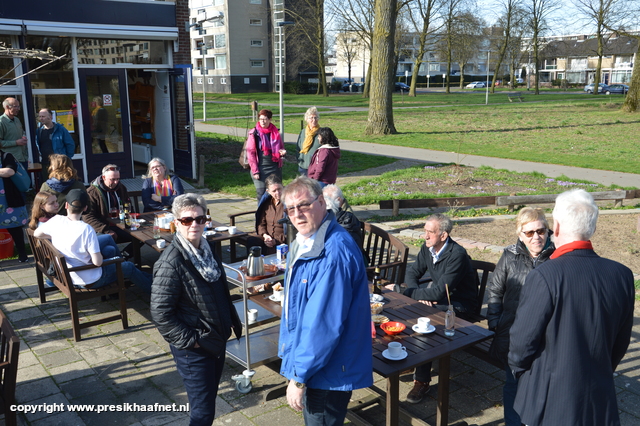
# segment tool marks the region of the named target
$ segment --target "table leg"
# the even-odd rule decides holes
[[[141,257],[141,252],[140,241],[136,238],[132,238],[132,245],[133,251],[134,263],[138,268],[142,268]]]
[[[392,375],[387,378],[387,387],[386,410],[386,426],[397,426],[399,423],[399,374],[395,374],[397,375]]]
[[[221,247],[222,245],[220,241],[216,241],[215,243],[214,241],[215,249],[216,253],[219,259],[222,259],[222,249]]]
[[[437,411],[436,426],[448,426],[448,414],[449,392],[450,360],[450,356],[448,355],[439,359],[439,375],[438,388]]]

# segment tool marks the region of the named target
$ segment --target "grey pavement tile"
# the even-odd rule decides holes
[[[28,367],[19,367],[17,374],[17,383],[27,382],[50,377],[50,375],[44,367],[40,364],[36,364]]]
[[[263,425],[267,426],[272,425],[288,425],[286,426],[304,425],[304,421],[302,415],[297,413],[288,406],[284,407],[267,412],[254,417],[249,418],[258,425]]]
[[[257,390],[253,390],[249,393],[241,396],[236,390],[235,394],[240,396],[232,400],[227,400],[231,407],[235,410],[242,411],[247,417],[252,418],[256,417],[266,412],[275,410],[288,405],[284,397],[277,398],[269,401],[263,401],[263,393]]]
[[[233,412],[229,414],[222,417],[217,417],[213,422],[212,426],[254,426],[258,425],[265,426],[276,425],[285,426],[303,425],[304,422],[289,423],[283,422],[278,423],[276,420],[272,423],[264,422],[261,421],[267,419],[260,419],[261,423],[254,422],[250,420],[244,415],[240,412]]]
[[[19,383],[16,388],[16,401],[21,404],[25,403],[61,392],[54,382],[51,378],[47,377],[47,378],[23,382]]]
[[[113,345],[107,345],[102,347],[89,349],[81,353],[82,357],[91,365],[101,364],[107,361],[119,361],[126,360],[126,356],[124,355],[122,350],[118,348]]]
[[[457,391],[450,394],[449,403],[450,406],[461,412],[466,416],[473,416],[480,412],[485,408],[492,405],[492,403],[486,399],[483,395],[466,388],[462,388]]]
[[[156,388],[152,382],[143,374],[139,372],[134,372],[131,374],[108,379],[104,381],[114,394],[120,397],[124,397],[130,394],[136,393],[148,388]]]
[[[39,357],[50,353],[73,348],[72,347],[68,340],[57,337],[56,338],[54,334],[51,338],[56,340],[39,340],[28,343],[32,351]]]
[[[40,357],[41,362],[45,368],[49,369],[58,367],[63,366],[67,364],[74,363],[78,361],[83,360],[82,356],[77,353],[73,348],[63,350],[46,354],[41,356]]]
[[[156,404],[167,405],[171,405],[173,402],[158,389],[153,386],[148,386],[138,391],[127,395],[125,401],[132,404],[135,403],[141,405],[152,405]],[[141,421],[144,425],[144,420],[154,416],[155,412],[151,411],[144,412],[140,411],[135,413],[137,419]],[[175,412],[176,413],[164,413],[167,414],[172,414],[179,417],[183,414]]]
[[[101,380],[105,380],[137,373],[139,371],[134,364],[127,359],[123,359],[117,361],[111,360],[93,364],[89,362],[96,374]]]
[[[141,422],[143,426],[155,426],[170,425],[183,424],[187,425],[189,422],[189,412],[156,412],[155,414],[145,419]]]
[[[83,377],[90,376],[94,374],[93,370],[84,359],[56,367],[50,368],[49,372],[56,382],[59,384],[74,380]]]
[[[87,425],[103,426],[107,418],[110,424],[121,425],[132,425],[140,420],[136,417],[137,412],[123,411],[112,411],[99,413],[96,411],[91,412],[86,411],[77,413],[85,423]],[[95,410],[98,409],[97,405],[103,405],[105,406],[114,405],[117,410],[117,405],[122,403],[110,390],[103,390],[98,392],[78,398],[73,401],[74,404],[92,405],[96,406]]]
[[[58,413],[36,421],[32,422],[30,426],[85,426],[85,424],[76,412],[64,412],[62,413]]]
[[[14,325],[17,322],[39,317],[43,317],[44,315],[42,311],[36,306],[31,306],[31,307],[13,312],[7,312],[7,316]]]
[[[19,331],[25,329],[36,327],[42,327],[54,325],[53,324],[50,319],[44,314],[39,314],[41,315],[25,318],[21,320],[13,321],[12,322],[14,329]],[[32,310],[29,308],[20,311],[16,311],[17,313]]]
[[[74,405],[77,398],[82,398],[95,393],[107,390],[107,385],[101,380],[94,375],[76,379],[59,385],[60,389],[63,393]]]
[[[25,293],[22,290],[18,289],[16,291],[0,294],[0,302],[3,306],[3,310],[5,313],[19,310],[36,306],[33,300],[27,297]]]
[[[640,396],[634,393],[628,392],[623,392],[617,395],[618,407],[621,411],[638,416],[640,412]]]
[[[74,341],[73,345],[76,350],[80,353],[91,350],[96,350],[103,347],[108,346],[113,344],[108,337],[100,334],[93,337],[87,338],[83,335],[82,341],[78,342]]]
[[[462,387],[466,387],[472,389],[480,394],[503,385],[502,381],[496,379],[490,375],[478,370],[471,370],[466,373],[462,374],[451,379],[451,384],[455,383]]]
[[[139,330],[132,330],[128,329],[123,333],[109,334],[107,337],[114,345],[123,350],[125,350],[143,343],[148,343],[148,337],[143,331]]]
[[[26,350],[22,350],[19,354],[18,361],[18,365],[19,369],[25,368],[30,366],[39,364],[39,360],[31,350],[27,348]]]
[[[626,413],[628,412],[623,412],[620,414],[620,418],[621,426],[636,426],[640,424],[640,417],[636,416],[639,414],[638,413],[637,410],[634,414]]]
[[[58,393],[38,400],[31,401],[28,405],[38,408],[35,412],[23,413],[29,422],[33,422],[37,420],[64,414],[67,410],[66,404],[68,403],[67,399],[62,394]]]

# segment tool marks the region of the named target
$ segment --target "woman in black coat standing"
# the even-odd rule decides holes
[[[239,339],[242,330],[240,320],[231,302],[226,277],[222,263],[214,253],[213,245],[207,242],[203,235],[206,219],[206,203],[203,197],[195,194],[184,194],[175,198],[172,211],[175,218],[176,232],[174,239],[155,264],[151,298],[151,315],[159,331],[170,346],[178,371],[182,377],[190,403],[190,426],[211,425],[215,416],[215,402],[225,358],[226,342],[233,332]]]
[[[503,390],[503,398],[505,426],[521,426],[520,418],[513,408],[517,387],[517,381],[513,376],[508,366],[507,359],[509,348],[509,331],[515,319],[521,290],[527,276],[530,271],[548,259],[555,249],[550,237],[552,233],[549,227],[543,210],[539,208],[524,207],[519,213],[516,219],[516,226],[518,239],[516,243],[505,248],[493,274],[488,287],[489,296],[487,317],[489,329],[496,332],[490,350],[491,355],[501,361],[505,367],[506,381]]]

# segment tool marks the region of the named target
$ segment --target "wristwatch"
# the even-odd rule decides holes
[[[298,382],[294,380],[294,382],[293,380],[295,386],[299,389],[304,389],[306,385],[303,383]]]

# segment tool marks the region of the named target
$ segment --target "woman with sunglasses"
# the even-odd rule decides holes
[[[503,390],[504,417],[506,426],[521,426],[520,418],[513,408],[517,387],[517,380],[513,377],[507,362],[510,329],[514,321],[519,302],[520,292],[530,271],[548,259],[555,249],[550,237],[552,233],[550,229],[543,210],[539,208],[524,207],[518,214],[516,220],[516,228],[518,239],[516,243],[505,248],[488,285],[488,325],[490,330],[496,331],[490,350],[491,355],[502,362],[505,367],[506,381]]]
[[[159,332],[169,344],[179,373],[182,377],[191,408],[190,425],[211,425],[215,415],[215,402],[225,358],[226,342],[233,331],[239,339],[242,331],[238,315],[232,304],[222,261],[215,255],[214,245],[203,237],[206,219],[205,213],[207,206],[203,197],[195,194],[184,194],[175,198],[172,208],[177,232],[172,242],[162,254],[154,266],[151,300],[151,314]]]
[[[282,175],[283,159],[286,154],[282,138],[277,128],[271,123],[272,113],[270,110],[263,109],[259,113],[259,119],[254,129],[250,131],[246,144],[247,156],[250,166],[251,174],[256,190],[257,199],[260,200],[265,192],[265,180],[269,175],[274,174],[282,180]]]

